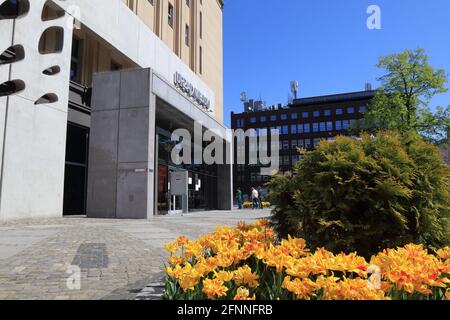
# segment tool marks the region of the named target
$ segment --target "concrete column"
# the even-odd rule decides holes
[[[88,190],[88,217],[102,217],[136,219],[146,219],[154,215],[155,175],[154,177],[155,165],[154,153],[155,147],[155,109],[156,98],[151,93],[151,69],[139,69],[110,73],[102,73],[94,76],[92,107],[90,158]]]
[[[226,159],[225,164],[218,165],[217,179],[217,190],[218,210],[233,210],[233,182],[232,175],[233,177],[232,162],[232,154],[231,143],[224,142],[226,152],[225,153],[225,157]]]

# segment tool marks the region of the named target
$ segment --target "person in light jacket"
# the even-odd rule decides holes
[[[259,193],[253,186],[251,194],[252,198],[253,207],[251,208],[255,209],[258,209],[259,207]]]

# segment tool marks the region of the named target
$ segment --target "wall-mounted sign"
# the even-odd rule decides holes
[[[205,110],[208,111],[211,109],[211,104],[210,100],[191,83],[180,74],[177,71],[174,76],[174,85],[190,98],[192,99]]]

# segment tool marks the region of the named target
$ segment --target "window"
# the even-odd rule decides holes
[[[361,128],[365,128],[365,119],[360,119],[359,122],[359,127]]]
[[[298,118],[298,114],[296,113],[292,113],[291,116],[292,121],[293,120],[297,120]]]
[[[41,35],[38,46],[38,50],[40,54],[47,54],[60,53],[63,51],[64,43],[64,28],[57,26],[53,26],[47,28]]]
[[[311,140],[309,139],[305,139],[305,147],[306,149],[310,149],[311,147]]]
[[[327,131],[333,131],[333,122],[332,121],[328,121],[327,124]]]
[[[337,121],[335,122],[336,130],[337,131],[341,131],[342,129],[342,121]]]
[[[313,123],[313,132],[319,132],[319,124],[317,123]]]
[[[202,39],[203,33],[203,17],[202,12],[200,12],[199,19],[199,33],[200,39]]]
[[[243,128],[244,126],[244,119],[238,119],[236,123],[236,127],[239,128]]]
[[[80,72],[80,61],[81,45],[81,41],[78,39],[74,37],[72,41],[72,46],[71,63],[70,76],[70,80],[78,83],[81,81]]]
[[[289,133],[289,126],[285,125],[283,125],[281,129],[282,134],[284,135],[288,135]]]
[[[190,7],[190,0],[186,0],[186,6],[189,7]]]
[[[170,3],[169,2],[168,11],[168,23],[171,28],[173,28],[174,16],[174,8],[172,4]]]
[[[188,46],[189,48],[190,44],[190,30],[189,25],[186,25],[185,30],[185,42],[186,46]]]
[[[111,63],[111,66],[110,67],[111,71],[117,71],[122,69],[122,66],[114,61],[112,59]]]
[[[305,124],[304,125],[304,133],[310,133],[311,131],[310,125],[311,124],[307,123]]]
[[[260,118],[260,122],[264,123],[265,121],[266,123],[266,116],[261,116]]]
[[[344,130],[348,130],[349,128],[349,121],[347,120],[343,120],[343,128]]]
[[[0,6],[0,20],[3,19],[15,19],[27,13],[28,13],[30,5],[28,0],[10,0],[8,1],[2,1],[2,3]]]
[[[286,114],[282,114],[281,116],[281,120],[287,120],[287,115]]]
[[[272,121],[276,121],[277,120],[277,116],[275,115],[271,115],[270,120]]]
[[[326,123],[324,122],[320,122],[320,132],[325,132],[326,130]]]
[[[199,55],[199,70],[200,74],[202,74],[203,68],[203,55],[202,46],[200,46]]]
[[[342,115],[343,113],[343,109],[342,108],[338,108],[337,110],[336,108],[336,115]]]
[[[315,147],[319,144],[320,140],[319,138],[315,138],[313,142],[313,146]]]
[[[291,125],[291,134],[297,134],[297,125]]]
[[[299,140],[298,141],[298,147],[300,148],[304,148],[305,146],[305,140],[301,139]]]
[[[309,112],[303,112],[302,114],[302,118],[305,119],[309,117]]]
[[[272,135],[279,135],[280,133],[276,127],[272,127],[270,128],[271,134]]]
[[[314,117],[319,117],[320,116],[320,112],[318,111],[314,111],[313,114]]]
[[[366,106],[360,106],[359,111],[361,113],[365,113],[366,111]]]
[[[298,145],[297,140],[292,140],[291,143],[292,150],[293,148],[295,150],[296,149]]]
[[[349,114],[353,114],[355,111],[354,107],[350,107],[348,108],[347,109],[347,113]]]
[[[282,145],[282,149],[284,150],[288,150],[290,149],[289,142],[290,141],[286,140],[284,141],[283,141]]]
[[[331,116],[331,110],[325,110],[324,113],[325,116]]]
[[[297,127],[297,131],[299,134],[303,134],[304,132],[304,128],[303,124],[298,124]]]
[[[256,117],[251,117],[250,119],[250,123],[254,124],[255,122],[256,124]]]

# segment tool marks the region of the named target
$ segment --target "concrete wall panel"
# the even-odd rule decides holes
[[[118,128],[119,110],[111,110],[107,111],[93,112],[91,118],[91,130],[90,135],[89,158],[88,188],[87,205],[87,213],[88,217],[106,218],[114,218],[116,214],[116,196],[117,178]]]
[[[149,128],[149,108],[125,109],[121,109],[120,114],[119,149],[118,157],[119,163],[136,162],[147,162],[149,150],[148,151]]]
[[[139,219],[147,219],[147,204],[149,199],[148,195],[149,191],[147,187],[148,163],[122,163],[118,165],[117,196],[117,211],[116,218]]]
[[[148,108],[150,96],[150,69],[138,69],[136,70],[130,70],[121,72],[120,102],[120,107],[121,109],[142,107],[140,108]]]
[[[30,107],[28,101],[16,96],[10,96],[8,121],[5,139],[5,149],[3,169],[1,208],[1,219],[12,219],[36,217],[56,217],[62,215],[62,205],[63,193],[67,113],[40,106]]]
[[[101,81],[96,81],[95,76],[94,77],[94,83],[98,90],[93,92],[92,96],[91,107],[93,112],[104,110],[115,110],[119,109],[120,101],[120,95],[116,94],[120,89],[120,72],[110,72],[106,73],[101,73]],[[98,94],[101,92],[109,92],[112,94]]]

